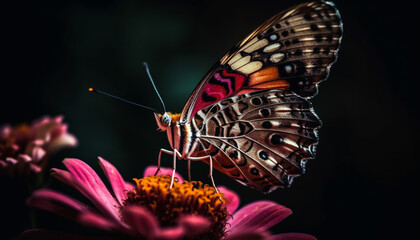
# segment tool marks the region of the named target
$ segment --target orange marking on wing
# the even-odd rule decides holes
[[[283,80],[276,80],[274,81],[265,82],[255,85],[253,85],[252,88],[265,89],[288,89],[290,88],[290,84],[287,81]]]
[[[241,90],[234,95],[240,95],[253,92],[257,90],[255,89],[245,89]]]
[[[249,78],[249,85],[251,86],[265,82],[277,79],[279,78],[279,74],[278,69],[276,66],[271,66],[273,67],[266,68],[252,74]]]

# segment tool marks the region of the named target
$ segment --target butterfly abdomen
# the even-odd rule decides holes
[[[189,123],[182,123],[178,121],[173,123],[167,131],[167,136],[172,148],[178,151],[181,155],[181,159],[185,159],[189,156],[193,146],[193,144],[196,138],[196,133],[195,129],[193,129]]]

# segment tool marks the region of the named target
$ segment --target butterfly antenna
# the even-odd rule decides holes
[[[88,89],[90,92],[94,92],[100,94],[105,95],[109,97],[114,98],[127,103],[141,107],[152,111],[156,113],[159,113],[159,111],[153,108],[136,103],[132,102],[127,100],[110,94],[96,89],[90,88]]]
[[[166,112],[166,108],[164,103],[155,85],[151,75],[150,72],[147,62],[143,62],[143,64],[145,68],[151,82],[154,88],[154,89],[158,96],[162,104],[164,111],[165,112]]]

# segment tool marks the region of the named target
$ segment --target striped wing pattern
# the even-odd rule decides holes
[[[315,1],[302,4],[282,12],[273,17],[264,23],[233,48],[210,70],[191,95],[184,108],[181,115],[181,122],[188,122],[199,110],[229,97],[257,91],[275,89],[289,90],[305,98],[310,98],[317,94],[317,85],[328,77],[330,67],[336,60],[342,34],[342,25],[341,18],[333,3],[321,1]]]
[[[192,156],[202,156],[209,155],[213,157],[215,168],[240,182],[263,192],[269,192],[279,187],[289,186],[292,182],[294,177],[299,176],[304,170],[306,161],[315,156],[315,148],[318,141],[317,130],[322,124],[312,109],[310,102],[289,91],[275,90],[269,90],[234,96],[200,110],[192,119],[192,126],[195,130],[197,139],[200,143]]]

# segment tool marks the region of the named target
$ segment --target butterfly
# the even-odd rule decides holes
[[[158,160],[159,169],[162,152],[173,156],[173,170],[175,174],[177,158],[188,160],[188,171],[190,179],[190,161],[203,161],[210,165],[210,178],[215,187],[212,175],[213,168],[246,185],[266,193],[270,192],[277,188],[290,186],[294,178],[304,173],[306,162],[315,157],[318,140],[318,130],[321,126],[321,122],[308,100],[317,94],[318,84],[328,77],[331,65],[336,61],[343,30],[340,14],[332,2],[314,1],[296,6],[281,12],[265,22],[235,46],[217,62],[199,83],[187,101],[181,113],[175,114],[168,112],[162,114],[154,113],[160,131],[165,131],[172,150],[160,149]]]

